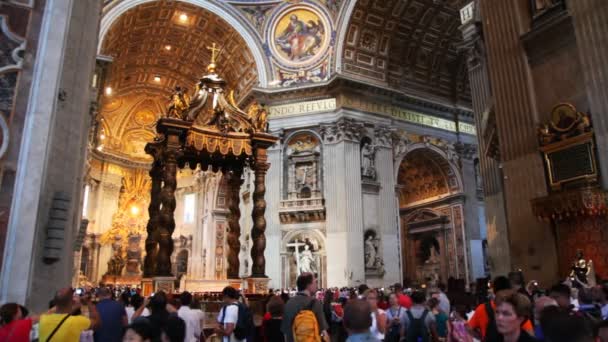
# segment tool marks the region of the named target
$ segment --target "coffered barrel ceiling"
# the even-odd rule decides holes
[[[465,4],[465,0],[357,0],[351,15],[344,42],[341,64],[343,73],[368,79],[414,95],[433,97],[448,102],[471,103],[465,59],[457,50],[457,46],[462,40],[461,34],[458,28],[460,24],[459,9]]]
[[[130,9],[117,19],[106,34],[102,43],[101,54],[113,58],[105,84],[112,89],[111,94],[105,94],[101,107],[103,152],[131,159],[147,160],[142,147],[154,137],[153,126],[160,113],[164,112],[172,92],[176,86],[186,87],[191,93],[199,78],[204,75],[211,58],[210,46],[215,42],[221,50],[217,59],[218,72],[228,83],[228,88],[235,91],[235,97],[239,98],[259,83],[254,59],[240,34],[221,18],[205,9],[179,1],[162,0],[145,3]]]

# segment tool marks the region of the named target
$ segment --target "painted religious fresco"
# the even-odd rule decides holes
[[[276,22],[273,29],[271,43],[275,51],[277,57],[283,60],[287,65],[300,64],[309,61],[323,52],[323,48],[326,47],[328,39],[326,29],[326,25],[319,14],[312,10],[304,7],[297,7],[282,14]]]

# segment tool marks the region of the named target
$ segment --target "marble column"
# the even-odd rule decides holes
[[[582,66],[588,102],[594,128],[599,165],[598,166],[603,189],[608,189],[608,60],[608,3],[604,0],[569,0],[568,4],[573,20],[580,61]]]
[[[266,178],[269,180],[266,186],[267,209],[266,214],[267,223],[266,236],[267,243],[266,256],[266,273],[270,279],[269,288],[279,288],[283,286],[281,282],[281,277],[283,270],[281,268],[281,225],[279,215],[279,207],[282,196],[280,179],[282,179],[281,174],[282,169],[281,154],[281,144],[278,143],[268,150],[268,163],[273,166],[268,170]]]
[[[203,254],[205,247],[204,235],[205,231],[205,222],[204,213],[206,209],[207,203],[205,203],[205,194],[209,191],[215,190],[207,188],[207,179],[208,175],[205,172],[198,170],[195,175],[195,186],[194,188],[197,194],[196,201],[195,227],[193,233],[192,250],[192,254],[189,259],[188,274],[188,279],[203,279],[204,277],[205,259]]]
[[[240,200],[239,196],[240,192],[240,188],[243,182],[241,178],[242,174],[242,170],[233,170],[226,173],[227,181],[227,196],[229,213],[228,222],[228,231],[226,240],[228,247],[227,261],[228,261],[227,275],[228,279],[239,279],[239,272],[240,232],[240,227],[239,220],[241,215],[239,207]]]
[[[395,199],[395,184],[393,152],[392,146],[391,131],[388,127],[377,127],[375,130],[375,144],[378,148],[376,154],[377,181],[381,184],[378,196],[378,223],[380,228],[378,233],[382,235],[382,250],[385,272],[383,283],[387,285],[401,282],[399,227],[395,213],[397,209]]]
[[[54,0],[36,5],[29,25],[35,33],[40,28],[39,34],[34,34],[28,42],[28,51],[25,56],[31,77],[31,84],[26,79],[29,88],[19,89],[20,94],[30,94],[24,114],[22,141],[15,141],[11,148],[20,147],[9,221],[7,227],[6,244],[0,277],[0,303],[15,302],[25,305],[34,313],[45,309],[49,294],[70,283],[73,267],[73,244],[80,222],[83,173],[85,161],[87,132],[90,121],[88,114],[93,94],[90,87],[98,35],[98,26],[94,24],[100,19],[102,3],[95,0]],[[42,256],[52,196],[59,192],[66,194],[70,199],[66,207],[65,239],[57,263],[45,264]],[[59,93],[67,94],[66,98],[57,99]]]
[[[321,126],[321,132],[324,140],[325,188],[327,235],[327,285],[332,286],[355,286],[365,282],[363,235],[363,219],[360,162],[360,140],[364,125],[354,120],[346,118],[341,118],[335,123]]]

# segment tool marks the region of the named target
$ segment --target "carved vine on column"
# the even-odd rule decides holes
[[[253,222],[253,227],[251,235],[253,244],[251,252],[251,256],[253,261],[252,272],[252,277],[265,277],[265,260],[264,253],[266,246],[265,229],[266,231],[266,221],[264,217],[266,209],[266,203],[264,196],[266,191],[265,184],[265,177],[269,167],[267,160],[266,150],[260,149],[255,150],[255,163],[254,167],[255,175],[253,199],[254,205],[252,214]]]
[[[239,218],[240,220],[239,197],[239,190],[242,183],[241,176],[243,171],[239,170],[234,170],[227,173],[226,175],[228,179],[228,208],[230,213],[228,220],[228,232],[227,236],[228,252],[227,258],[228,262],[228,266],[227,275],[229,279],[234,279],[239,277],[239,260],[238,256],[240,249],[240,240],[239,242],[240,231]]]
[[[177,151],[170,149],[165,152],[165,163],[163,173],[163,186],[160,195],[160,199],[162,206],[160,210],[159,217],[158,231],[156,232],[159,246],[157,259],[158,263],[156,275],[161,276],[171,276],[171,257],[174,247],[172,238],[172,234],[175,228],[174,212],[176,205],[175,193],[176,187],[177,159]]]

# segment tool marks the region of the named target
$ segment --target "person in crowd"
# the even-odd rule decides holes
[[[549,296],[555,300],[560,308],[571,311],[573,307],[571,303],[571,289],[569,286],[560,283],[555,285],[551,288],[549,292]]]
[[[596,328],[597,330],[596,338],[596,342],[608,342],[608,321],[604,320],[598,324]]]
[[[172,315],[176,316],[177,313],[174,307],[168,304],[167,296],[163,291],[159,291],[152,296],[146,299],[134,314],[132,318],[134,322],[141,317],[149,322],[153,330],[153,341],[157,341],[161,339],[162,335],[162,332],[166,330],[169,318]],[[150,308],[150,314],[146,316],[143,316],[143,311],[149,306]]]
[[[489,341],[499,339],[499,333],[497,332],[495,311],[496,309],[496,304],[494,300],[489,301],[481,304],[476,308],[474,313],[468,323],[468,329],[472,336],[483,341]],[[497,276],[492,283],[492,289],[495,297],[498,297],[502,292],[511,290],[511,285],[509,279],[503,276]],[[533,327],[530,320],[525,320],[523,324],[523,329],[530,334],[533,334]]]
[[[140,308],[144,303],[144,298],[138,294],[136,294],[132,296],[130,300],[130,304],[131,308],[127,307],[125,310],[127,314],[129,324],[131,324],[132,323],[134,314],[138,308]],[[150,315],[149,309],[148,308],[144,306],[144,310],[141,314],[142,317],[146,317]]]
[[[0,309],[0,342],[26,342],[30,341],[30,334],[33,324],[37,323],[38,318],[34,317],[27,318],[28,313],[27,309],[15,303],[8,303],[1,306]]]
[[[445,284],[441,283],[438,286],[437,290],[431,295],[439,300],[439,306],[440,310],[444,312],[447,315],[449,315],[451,311],[450,312],[451,308],[450,301],[446,293],[446,288]]]
[[[579,290],[578,296],[579,302],[579,307],[578,312],[584,316],[591,320],[592,323],[598,322],[602,320],[601,308],[596,304],[594,302],[591,289],[583,288]]]
[[[299,312],[310,308],[314,313],[316,318],[319,331],[322,336],[327,336],[328,325],[323,312],[322,304],[311,297],[317,291],[317,280],[314,274],[305,272],[299,275],[296,281],[298,291],[297,294],[286,303],[283,318],[281,329],[285,337],[286,342],[294,342],[293,332],[292,330],[294,321]]]
[[[413,304],[411,308],[407,310],[404,318],[406,341],[416,341],[420,338],[424,341],[429,341],[430,339],[437,340],[438,337],[435,318],[425,305],[426,301],[426,296],[424,292],[420,291],[414,291],[411,297]]]
[[[383,288],[378,291],[378,308],[379,308],[385,311],[390,307],[388,300],[388,295],[387,297],[385,293]]]
[[[400,307],[401,306],[409,310],[412,306],[412,299],[407,295],[403,293],[403,288],[401,284],[397,283],[393,285],[394,292],[397,296]]]
[[[496,305],[495,314],[497,331],[502,338],[498,341],[511,342],[533,342],[537,340],[531,336],[527,331],[523,330],[522,325],[527,321],[531,311],[531,303],[527,296],[513,290],[509,290],[498,294],[496,298]]]
[[[543,296],[538,298],[537,298],[534,304],[534,334],[536,338],[540,341],[544,341],[544,336],[540,322],[542,316],[542,312],[545,308],[549,306],[553,306],[557,307],[558,305],[556,301],[552,298],[547,296]]]
[[[435,319],[438,338],[439,338],[439,341],[446,341],[448,334],[448,316],[440,307],[440,302],[438,298],[434,298],[434,297],[428,300],[428,306]]]
[[[284,336],[281,330],[281,326],[283,318],[283,314],[285,305],[281,297],[272,295],[268,302],[267,307],[267,311],[270,315],[270,318],[263,323],[264,339],[265,342],[284,342]]]
[[[167,321],[166,327],[163,331],[161,337],[161,342],[185,342],[189,341],[186,337],[187,325],[185,321],[181,318],[174,315],[170,315]],[[197,339],[194,341],[198,341],[198,337]]]
[[[393,293],[389,295],[389,307],[386,311],[387,319],[387,331],[385,339],[386,342],[398,342],[402,340],[405,336],[405,326],[404,322],[406,309],[400,306],[398,302],[397,295]]]
[[[326,322],[327,322],[329,327],[328,332],[331,335],[336,328],[336,324],[332,321],[333,306],[332,308],[333,298],[333,294],[331,290],[327,290],[324,294],[323,303],[323,311],[325,318]]]
[[[349,335],[347,342],[379,342],[379,340],[371,334],[370,330],[372,323],[372,310],[368,301],[359,299],[353,299],[348,301],[344,309],[344,325]]]
[[[118,302],[112,299],[112,293],[110,289],[105,287],[102,287],[97,294],[99,301],[96,307],[101,323],[101,328],[95,330],[94,335],[95,342],[112,341],[119,341],[123,334],[123,330],[128,324],[128,318],[124,306]]]
[[[152,342],[153,334],[153,330],[148,321],[144,320],[140,320],[129,325],[126,329],[122,339],[123,342]]]
[[[186,338],[184,342],[195,342],[199,339],[201,334],[200,315],[196,312],[191,309],[190,306],[192,303],[193,297],[191,293],[186,291],[180,294],[180,306],[177,312],[178,316],[185,322],[186,326],[185,333],[186,331]]]
[[[584,317],[574,314],[571,310],[560,307],[549,306],[542,310],[541,319],[541,325],[544,336],[544,340],[550,342],[590,342],[594,341],[593,327],[589,323]]]
[[[204,327],[205,315],[202,309],[201,300],[200,302],[200,297],[194,296],[191,304],[190,305],[191,310],[198,316],[200,329],[201,329],[201,334],[199,335],[199,339],[203,332]]]
[[[364,299],[368,301],[370,305],[371,311],[372,324],[370,328],[371,335],[380,340],[384,340],[386,331],[387,321],[387,317],[385,311],[379,308],[378,307],[378,291],[371,289],[369,289],[364,292]]]
[[[43,314],[40,318],[39,333],[39,342],[78,342],[82,332],[89,329],[94,330],[100,326],[100,320],[95,306],[91,300],[88,294],[81,296],[74,296],[74,290],[71,288],[65,288],[60,290],[55,294],[54,301],[55,307],[51,309],[49,313]],[[89,317],[73,314],[80,310],[83,305],[88,307]]]
[[[600,302],[602,315],[603,320],[608,320],[608,284],[605,284],[601,286],[601,291],[602,289],[603,296]]]
[[[598,307],[600,311],[601,317],[602,320],[606,320],[608,316],[608,299],[605,291],[603,286],[596,286],[591,289],[591,294],[594,302]]]
[[[220,311],[217,319],[218,325],[215,331],[216,334],[222,337],[222,342],[234,342],[243,341],[245,340],[240,340],[235,337],[234,332],[238,322],[239,312],[238,299],[239,301],[239,293],[234,287],[227,286],[222,291],[224,306]]]
[[[456,304],[450,316],[448,327],[448,333],[449,335],[448,342],[473,342],[472,336],[468,333],[467,326],[467,311],[468,306],[464,304]]]
[[[343,322],[344,316],[344,308],[349,299],[345,297],[340,297],[337,303],[333,305],[332,316],[332,322],[337,323],[337,329],[331,337],[331,341],[345,341],[348,336]]]

